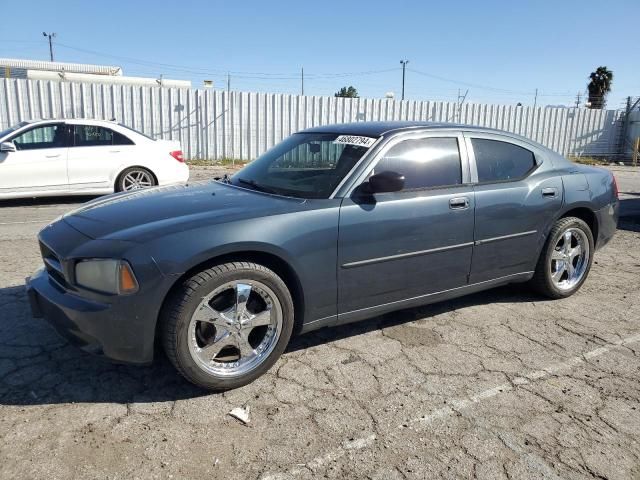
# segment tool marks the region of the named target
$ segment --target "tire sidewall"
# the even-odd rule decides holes
[[[282,280],[273,272],[267,269],[237,268],[213,276],[193,290],[182,306],[176,326],[176,359],[180,365],[180,370],[193,382],[208,389],[221,390],[235,388],[248,384],[269,370],[285,350],[293,331],[294,319],[294,308],[290,293]],[[216,376],[203,370],[192,357],[189,350],[189,325],[193,314],[202,301],[202,299],[220,285],[241,279],[258,281],[263,283],[273,291],[280,302],[282,310],[282,328],[279,339],[270,355],[259,365],[253,370],[242,376],[230,378]]]
[[[588,277],[594,257],[594,241],[592,232],[588,225],[582,220],[578,218],[572,217],[559,220],[555,225],[561,228],[554,228],[545,247],[543,265],[545,282],[549,288],[557,298],[561,298],[570,296],[579,290]],[[564,290],[559,289],[552,280],[550,267],[551,257],[554,249],[562,234],[569,228],[576,228],[585,233],[589,246],[589,255],[588,264],[582,277],[578,283],[570,289]]]

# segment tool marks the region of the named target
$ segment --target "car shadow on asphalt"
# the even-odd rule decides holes
[[[76,204],[84,203],[96,198],[96,195],[89,196],[87,195],[80,195],[76,196],[60,196],[11,199],[6,199],[0,200],[0,208],[5,207],[33,207],[57,205]]]
[[[296,337],[291,342],[286,352],[291,352],[316,346],[350,337],[426,319],[467,307],[499,303],[519,303],[544,302],[550,300],[533,292],[528,285],[518,283],[492,289],[468,295],[454,299],[412,308],[392,312],[365,320],[330,328],[326,328]]]
[[[23,285],[0,289],[0,405],[24,406],[69,403],[132,403],[165,402],[193,398],[211,394],[190,384],[180,376],[163,354],[157,355],[153,365],[142,367],[115,364],[105,359],[82,352],[61,339],[46,321],[32,318]],[[453,300],[387,314],[364,321],[332,328],[326,328],[295,337],[291,340],[285,354],[384,328],[392,327],[469,306],[500,302],[511,303],[544,301],[545,299],[532,293],[523,285],[515,284]]]

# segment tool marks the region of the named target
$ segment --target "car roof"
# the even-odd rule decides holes
[[[101,125],[115,125],[116,122],[109,120],[86,119],[82,118],[53,118],[49,119],[35,119],[25,120],[25,122],[30,124],[43,123],[58,122],[62,122],[70,124],[78,124]]]
[[[156,141],[151,137],[146,135],[131,128],[120,124],[113,120],[105,120],[78,118],[62,118],[56,119],[53,118],[49,119],[36,119],[26,120],[22,122],[24,125],[18,130],[11,133],[13,136],[16,132],[39,125],[44,125],[52,123],[58,123],[63,122],[69,125],[89,125],[106,127],[122,134],[129,138],[134,137],[140,141]]]
[[[373,121],[371,122],[358,122],[328,125],[313,127],[303,130],[299,133],[329,133],[359,135],[377,137],[381,136],[387,133],[404,131],[418,129],[454,129],[478,131],[505,134],[510,133],[494,129],[454,123],[443,123],[420,121]]]

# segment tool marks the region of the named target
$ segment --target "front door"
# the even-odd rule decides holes
[[[373,162],[373,168],[367,176],[385,171],[393,171],[405,176],[405,186],[402,191],[361,196],[355,193],[343,200],[340,215],[338,250],[338,301],[339,321],[349,321],[369,316],[389,304],[400,306],[408,300],[466,285],[471,263],[474,228],[474,192],[470,184],[466,151],[462,136],[454,132],[450,133],[414,133],[393,138]]]
[[[21,132],[7,140],[17,148],[15,152],[0,152],[0,193],[29,192],[59,192],[68,190],[67,163],[67,132],[65,123],[53,123],[37,126]]]

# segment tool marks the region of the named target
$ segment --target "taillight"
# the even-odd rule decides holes
[[[619,193],[617,183],[615,176],[615,175],[612,174],[612,182],[613,192],[616,200],[617,199],[619,198]]]
[[[184,162],[183,152],[181,150],[178,150],[170,152],[170,155],[175,159],[180,162]]]

